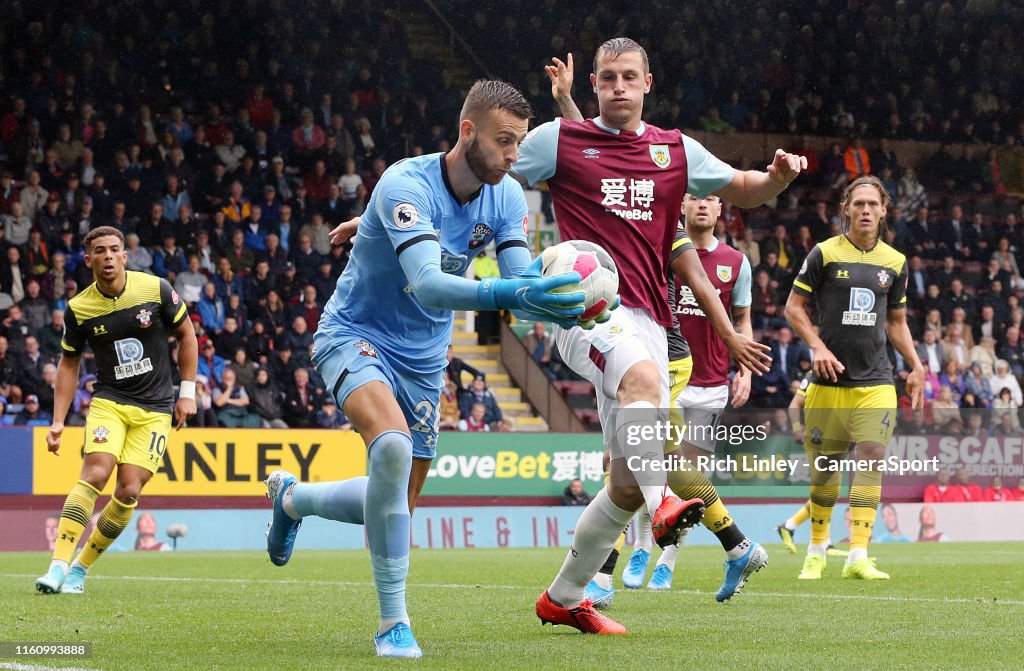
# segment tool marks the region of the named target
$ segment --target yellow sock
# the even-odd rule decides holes
[[[715,521],[720,523],[729,515],[724,505],[720,502],[717,490],[707,477],[694,466],[689,465],[681,470],[668,473],[668,485],[677,496],[685,500],[696,498],[702,499],[706,507],[704,518],[704,524],[713,531],[719,530],[722,526],[716,528],[711,526]]]
[[[138,503],[126,504],[119,501],[112,496],[110,501],[103,510],[97,522],[96,528],[90,536],[84,549],[77,559],[86,568],[91,567],[101,553],[109,547],[127,526]]]
[[[715,493],[714,502],[706,506],[702,523],[715,534],[733,525],[734,521],[729,514],[728,510],[724,504]]]
[[[790,525],[795,529],[805,522],[810,517],[810,499],[801,506],[801,507],[794,515],[787,520],[787,529]]]
[[[691,464],[681,470],[668,474],[668,484],[676,495],[684,499],[699,498],[705,502],[705,510],[702,522],[705,527],[715,535],[726,552],[730,552],[744,541],[746,537],[736,525],[727,508],[720,498],[716,488],[705,475]]]
[[[859,548],[867,549],[871,536],[881,496],[881,473],[876,471],[856,471],[850,491],[851,535],[851,550]]]
[[[811,522],[811,544],[818,545],[827,544],[830,537],[830,524],[832,511],[839,495],[839,483],[822,485],[812,485],[809,509],[809,518]]]
[[[52,558],[70,564],[72,557],[82,535],[92,515],[100,491],[80,479],[75,485],[67,497],[60,517],[57,535]]]

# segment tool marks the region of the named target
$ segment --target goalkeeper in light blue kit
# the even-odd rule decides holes
[[[339,405],[367,443],[369,476],[333,483],[302,484],[286,471],[274,471],[267,480],[268,495],[274,502],[274,515],[267,536],[270,559],[279,566],[288,563],[302,516],[312,515],[365,526],[380,606],[380,624],[374,638],[378,656],[419,658],[422,654],[410,627],[405,601],[405,584],[409,566],[410,512],[422,488],[436,448],[440,399],[454,310],[513,310],[522,316],[572,325],[583,311],[583,292],[554,293],[580,280],[578,272],[541,279],[540,258],[531,263],[525,232],[528,210],[521,186],[508,174],[527,131],[531,108],[520,92],[501,81],[479,81],[469,91],[461,113],[458,144],[449,152],[400,160],[384,173],[362,215],[350,261],[322,315],[314,341],[314,363]],[[502,277],[475,281],[462,277],[471,259],[493,240]]]

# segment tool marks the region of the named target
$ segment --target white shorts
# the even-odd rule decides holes
[[[686,442],[702,450],[713,453],[715,449],[714,433],[721,420],[729,399],[729,386],[701,387],[687,385],[676,400],[676,404],[682,411],[689,434]]]
[[[595,386],[599,416],[606,446],[612,445],[615,432],[613,415],[618,408],[617,392],[624,374],[639,362],[650,360],[657,366],[661,380],[660,408],[667,408],[669,403],[669,385],[666,329],[645,310],[623,306],[612,312],[609,321],[588,331],[580,328],[564,329],[554,326],[554,338],[563,361],[573,370]]]

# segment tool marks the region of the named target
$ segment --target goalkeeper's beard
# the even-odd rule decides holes
[[[474,139],[468,146],[466,150],[466,161],[471,171],[476,178],[483,183],[491,185],[498,185],[506,174],[502,171],[493,169],[489,167],[483,152],[480,148],[478,139]]]

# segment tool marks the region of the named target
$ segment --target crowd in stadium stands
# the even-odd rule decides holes
[[[79,240],[93,227],[109,223],[126,232],[130,269],[165,276],[188,303],[200,342],[199,426],[346,427],[348,422],[309,363],[312,333],[348,257],[348,248],[329,244],[329,229],[362,209],[386,165],[406,155],[447,150],[463,93],[441,62],[412,58],[404,21],[370,2],[200,2],[104,3],[88,0],[63,6],[14,2],[5,7],[0,42],[0,383],[6,423],[49,424],[64,307],[91,279]],[[929,371],[926,409],[908,420],[907,430],[1000,435],[1019,430],[1024,349],[1021,339],[1024,233],[1012,188],[1024,176],[1020,92],[1007,84],[1022,77],[1015,47],[1024,12],[999,1],[997,14],[951,12],[951,3],[900,3],[881,13],[879,3],[850,3],[836,16],[824,1],[797,6],[760,0],[755,8],[717,1],[706,17],[689,5],[598,2],[579,25],[548,20],[544,12],[518,12],[523,2],[509,0],[504,18],[451,0],[439,4],[484,62],[525,89],[543,121],[550,117],[550,92],[540,68],[549,56],[575,51],[580,71],[598,43],[612,33],[627,33],[648,45],[659,84],[648,106],[649,119],[664,126],[793,133],[811,169],[771,207],[743,211],[724,205],[718,235],[746,253],[754,270],[752,311],[756,333],[771,343],[776,363],[770,374],[756,380],[753,402],[763,407],[784,406],[810,364],[810,354],[784,323],[783,308],[795,272],[814,243],[840,230],[837,197],[848,180],[867,173],[880,175],[893,197],[887,241],[909,255],[911,325]],[[442,398],[441,425],[448,430],[508,429],[482,374],[469,370],[476,379],[468,388],[456,372]],[[571,378],[542,324],[526,340],[530,352],[552,380]],[[950,141],[921,166],[902,165],[888,141],[906,139]],[[69,424],[88,413],[95,372],[88,356]],[[739,62],[738,44],[776,44],[762,64]],[[907,376],[899,355],[892,354],[899,381]],[[825,145],[820,135],[844,136],[844,143]],[[480,276],[492,271],[484,258],[473,267]],[[523,57],[506,58],[511,43]]]
[[[645,104],[652,122],[665,127],[701,128],[715,133],[742,131],[919,140],[998,147],[998,154],[1011,154],[1024,135],[1019,83],[1024,76],[1024,62],[1004,56],[1019,51],[1019,37],[1024,31],[1024,8],[1012,1],[916,0],[845,2],[822,0],[794,3],[765,0],[699,3],[597,1],[579,18],[552,11],[532,11],[525,0],[507,0],[501,13],[471,0],[445,0],[442,5],[478,55],[508,79],[522,83],[538,111],[552,108],[542,67],[552,57],[574,52],[582,72],[590,72],[588,59],[609,35],[627,35],[647,46],[656,86]],[[510,58],[508,44],[515,44],[517,57]]]
[[[1024,501],[1024,478],[1020,478],[1016,488],[1005,488],[1001,476],[993,476],[990,486],[984,488],[980,485],[971,481],[970,475],[965,468],[960,467],[956,472],[954,481],[951,477],[950,470],[942,469],[938,474],[935,482],[926,487],[923,499],[925,503],[1003,502]]]

